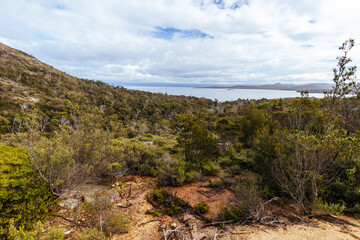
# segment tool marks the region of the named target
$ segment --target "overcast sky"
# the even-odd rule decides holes
[[[336,57],[341,54],[338,48],[345,39],[354,38],[356,43],[360,43],[360,0],[354,0],[126,0],[0,0],[0,42],[22,50],[59,69],[75,76],[108,82],[145,83],[149,82],[229,84],[295,83],[318,82],[332,83],[332,68],[337,64]],[[360,65],[360,46],[355,46],[351,53],[355,65]]]

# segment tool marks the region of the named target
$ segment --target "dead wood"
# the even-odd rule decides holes
[[[163,221],[159,219],[155,219],[142,223],[138,224],[138,226],[142,226],[147,224],[151,222],[159,221]]]

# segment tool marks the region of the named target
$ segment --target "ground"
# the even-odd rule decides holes
[[[250,240],[255,239],[313,239],[360,239],[360,227],[349,225],[340,220],[325,218],[311,218],[305,219],[295,213],[292,208],[285,208],[280,202],[275,202],[266,207],[266,215],[274,220],[274,226],[268,226],[259,224],[243,225],[228,225],[222,230],[218,227],[212,226],[204,227],[205,223],[190,211],[175,217],[163,216],[155,217],[151,214],[154,208],[147,200],[146,196],[154,187],[156,182],[153,178],[128,176],[116,179],[109,183],[103,184],[84,184],[63,195],[61,207],[58,214],[50,219],[44,226],[55,226],[63,228],[67,234],[66,239],[77,239],[77,234],[84,230],[81,226],[86,224],[87,216],[81,214],[81,207],[77,207],[84,199],[91,201],[94,194],[104,192],[112,196],[113,210],[117,215],[129,215],[132,221],[129,231],[122,234],[114,235],[111,239],[118,240],[142,239],[151,240],[161,239],[163,234],[159,227],[171,228],[182,226],[187,239],[201,240],[208,239],[214,239],[215,232],[226,234],[217,237],[217,239],[246,239]],[[220,212],[222,206],[234,201],[235,197],[233,193],[226,189],[211,188],[207,181],[184,185],[180,187],[168,187],[163,189],[170,191],[189,203],[192,207],[201,202],[207,202],[211,209],[204,216],[215,219]],[[339,216],[343,219],[360,226],[360,221],[346,216]],[[67,220],[73,220],[77,222],[77,226]]]

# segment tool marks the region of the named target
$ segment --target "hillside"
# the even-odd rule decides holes
[[[298,98],[267,100],[240,100],[222,103],[205,99],[128,90],[100,82],[73,77],[46,64],[25,53],[1,44],[0,53],[0,239],[30,239],[37,235],[42,239],[161,239],[165,234],[168,239],[344,239],[359,238],[360,196],[360,108],[360,97],[344,98],[349,85],[359,84],[349,80],[354,74],[340,62],[343,70],[334,79],[336,87],[323,99],[310,98],[305,95]]]
[[[162,119],[167,119],[174,115],[187,110],[191,108],[195,109],[208,108],[214,105],[214,102],[208,99],[199,99],[191,97],[177,96],[170,96],[163,94],[158,94],[125,89],[124,87],[111,86],[102,82],[76,78],[54,68],[21,51],[8,47],[0,42],[0,95],[1,93],[0,111],[1,115],[11,122],[16,114],[23,108],[26,107],[37,109],[49,119],[49,131],[55,129],[62,116],[69,117],[71,111],[68,103],[77,104],[82,110],[89,111],[94,107],[100,108],[104,115],[111,116],[126,126],[135,121],[149,121],[152,125]],[[8,132],[3,122],[0,126],[0,132],[4,133]]]

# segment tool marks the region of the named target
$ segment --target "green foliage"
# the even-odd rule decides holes
[[[11,219],[10,222],[9,235],[9,239],[16,240],[25,240],[23,239],[32,240],[63,240],[64,238],[64,234],[62,230],[56,228],[52,228],[45,233],[44,232],[43,226],[41,222],[37,222],[33,231],[25,231],[21,226],[18,230],[14,225],[14,219]]]
[[[258,214],[260,207],[263,203],[262,195],[263,195],[261,187],[260,188],[261,177],[249,171],[245,171],[240,174],[236,176],[234,182],[235,182],[234,187],[235,193],[239,201],[238,206],[243,210],[243,214],[250,215],[254,216]]]
[[[194,116],[190,113],[186,114],[180,114],[177,119],[176,128],[178,132],[177,139],[179,145],[184,153],[185,157],[187,171],[195,170],[197,171],[201,170],[206,172],[205,166],[209,166],[209,162],[214,161],[217,157],[218,151],[216,142],[214,137],[211,133],[206,127],[205,123],[198,118]]]
[[[108,240],[111,238],[106,237],[103,232],[99,230],[96,228],[87,228],[85,231],[77,236],[79,240]]]
[[[148,198],[149,202],[157,208],[160,213],[166,214],[170,216],[175,216],[182,212],[188,208],[190,207],[188,203],[167,191],[163,190],[152,190],[149,195]]]
[[[323,213],[327,213],[335,215],[339,215],[342,214],[346,207],[345,205],[331,203],[323,202],[321,198],[318,198],[313,204],[313,208],[315,211],[315,209],[320,211]]]
[[[17,148],[7,146],[0,142],[0,237],[4,237],[7,235],[10,221],[10,219],[14,219],[14,224],[25,230],[28,230],[34,227],[35,223],[43,220],[55,210],[56,202],[50,191],[48,185],[31,169],[28,156]]]
[[[206,202],[201,202],[196,205],[194,207],[195,212],[197,212],[201,214],[204,214],[209,211],[210,208]]]
[[[257,131],[261,130],[266,124],[267,123],[267,119],[265,113],[265,111],[257,109],[254,104],[252,104],[247,108],[246,108],[240,122],[241,130],[241,134],[240,138],[241,142],[243,142],[245,147],[250,147],[252,139],[257,133]]]
[[[246,209],[243,209],[243,208],[231,205],[229,205],[221,208],[222,212],[221,213],[221,218],[226,221],[227,220],[240,220],[246,217]]]

